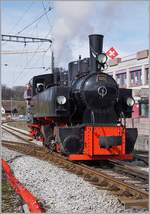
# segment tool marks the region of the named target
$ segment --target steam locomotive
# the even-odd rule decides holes
[[[52,73],[42,75],[34,76],[30,82],[29,82],[32,87],[32,112],[33,118],[29,125],[30,129],[30,134],[32,137],[42,141],[44,146],[48,147],[50,151],[55,151],[67,156],[69,160],[101,160],[112,159],[131,160],[133,157],[132,153],[137,136],[137,128],[126,128],[126,118],[130,118],[132,115],[132,109],[134,102],[131,89],[119,88],[115,80],[109,74],[102,72],[105,68],[107,60],[107,56],[103,52],[103,35],[95,34],[89,36],[90,57],[82,59],[79,57],[78,61],[73,61],[68,64],[68,71],[61,71],[58,69],[54,69]]]

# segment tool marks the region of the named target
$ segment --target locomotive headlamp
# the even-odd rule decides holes
[[[66,103],[66,97],[64,96],[57,96],[57,98],[56,99],[58,104],[63,105]]]
[[[97,58],[98,62],[101,64],[105,64],[107,60],[107,58],[106,54],[102,53],[98,55]]]
[[[131,107],[133,106],[135,102],[133,98],[132,97],[128,97],[126,101],[127,105]]]

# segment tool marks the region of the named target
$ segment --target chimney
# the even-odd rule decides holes
[[[102,54],[103,44],[103,35],[95,34],[91,35],[89,35],[89,39],[90,55],[90,72],[96,72],[101,71],[101,67],[98,62],[96,58],[98,54],[99,55],[101,52]]]

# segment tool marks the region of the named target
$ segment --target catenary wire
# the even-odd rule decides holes
[[[42,63],[41,68],[45,70],[43,70],[44,72],[50,69],[50,67],[46,68]],[[32,63],[32,66],[36,65],[38,63],[39,59],[39,57],[34,63],[33,65]],[[51,45],[49,45],[49,46],[44,54],[45,55],[51,47]],[[25,73],[27,74],[23,77],[27,77],[28,73]],[[28,68],[24,67],[24,70]],[[41,57],[40,56],[40,58],[41,58]]]
[[[38,50],[43,44],[42,42],[42,44],[38,46],[38,47],[34,52],[30,59],[31,60],[27,60],[29,61],[27,62],[22,70],[17,76],[14,81],[17,81],[19,78],[20,80],[20,78],[24,72],[25,69],[23,69],[27,67],[25,66],[29,66],[31,62],[35,56],[38,51]],[[49,36],[52,30],[52,27],[48,32],[45,37],[45,39]],[[42,14],[45,15],[45,14],[46,13]],[[50,48],[50,47],[49,46],[49,48]]]
[[[26,67],[29,66],[36,54],[38,50],[43,44],[43,43],[38,47],[37,48],[34,52],[30,59],[25,65],[21,72],[19,73],[15,79],[15,81],[16,81],[22,77],[22,73],[23,74]]]
[[[50,24],[50,21],[47,13],[45,14],[48,24]],[[46,12],[46,8],[44,4],[44,1],[42,0],[42,5],[45,12]]]
[[[18,32],[18,34],[22,33],[22,32],[31,26],[38,21],[46,14],[53,9],[50,7],[49,8],[49,9],[37,18],[32,22],[24,27],[23,29]]]
[[[51,26],[50,20],[47,13],[46,12],[45,16],[47,20],[48,26]],[[42,65],[44,65],[45,54],[47,53],[43,53],[41,57],[42,57]],[[47,10],[45,4],[44,5],[44,0],[42,0],[42,5],[45,12]],[[52,26],[51,29],[52,31]]]
[[[35,52],[33,51],[23,51],[25,52],[20,51],[8,50],[3,50],[5,51],[1,51],[0,54],[7,55],[11,54],[9,55],[18,54],[30,54]],[[37,51],[37,53],[44,53],[48,50],[39,50],[41,51]]]
[[[14,32],[14,30],[19,24],[28,13],[32,7],[35,2],[34,0],[32,3],[31,1],[31,3],[26,9],[22,15],[22,16],[19,17],[19,18],[11,29],[9,34],[8,32],[9,35],[13,30]],[[4,45],[9,41],[5,41],[4,43],[3,41],[3,45]],[[14,34],[17,35],[17,34],[18,33]]]
[[[43,44],[43,42],[40,46],[39,45],[37,49],[36,49],[28,62],[29,63],[26,63],[22,71],[18,74],[15,80],[16,81],[21,78],[18,78],[23,75],[21,74],[23,74],[25,69],[24,68],[27,66],[29,66],[31,61],[32,61],[36,54],[38,50]],[[52,29],[52,27],[48,32],[44,38],[46,39],[51,33]],[[50,44],[50,46],[49,49],[51,46]]]

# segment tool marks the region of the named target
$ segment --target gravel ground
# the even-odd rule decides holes
[[[2,189],[2,202],[1,206],[3,214],[4,213],[23,213],[23,207],[22,209],[23,203],[21,199],[17,193],[16,195],[16,193],[11,187],[6,178],[6,176],[4,172],[2,170],[2,187],[1,185]]]
[[[124,213],[124,208],[118,201],[115,197],[111,195],[109,191],[103,190],[99,190],[81,178],[75,175],[44,161],[38,160],[38,159],[23,155],[17,152],[11,151],[3,147],[2,154],[3,158],[10,161],[11,168],[14,170],[14,173],[21,183],[39,199],[39,201],[43,203],[46,209],[47,213],[73,213],[73,212],[82,214],[83,213],[90,213],[94,214],[99,213]],[[125,213],[133,213],[137,210],[130,210],[125,210]],[[142,213],[141,209],[138,213]],[[146,214],[147,212],[143,212]]]

